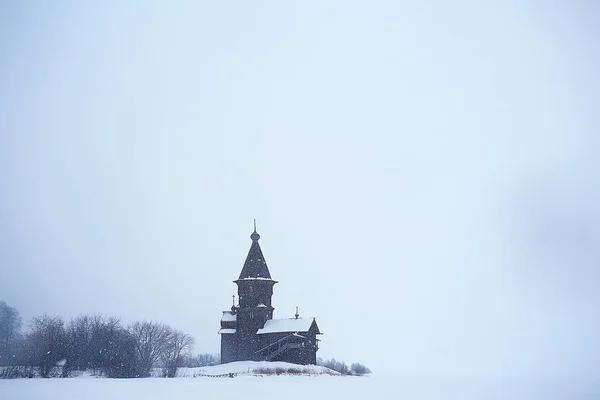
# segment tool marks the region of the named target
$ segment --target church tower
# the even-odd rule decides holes
[[[273,286],[278,282],[272,279],[266,262],[259,244],[260,235],[256,232],[256,223],[254,223],[254,230],[250,237],[252,241],[252,243],[243,267],[238,279],[234,281],[238,287],[238,294],[239,304],[236,308],[237,320],[237,329],[240,343],[239,356],[251,359],[254,355],[254,346],[252,342],[255,337],[257,331],[263,327],[266,321],[272,319],[274,309],[272,305]],[[241,353],[245,353],[244,348],[248,351],[247,356]]]

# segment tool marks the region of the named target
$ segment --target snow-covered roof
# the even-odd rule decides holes
[[[221,321],[224,322],[233,322],[237,321],[237,315],[230,311],[223,311],[223,315]]]
[[[263,328],[258,330],[258,334],[274,333],[291,332],[305,332],[309,330],[313,320],[312,318],[290,318],[286,319],[275,319],[267,320]]]
[[[229,329],[223,328],[218,331],[218,334],[232,334],[236,333],[236,329]]]

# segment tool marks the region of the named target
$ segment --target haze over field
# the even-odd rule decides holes
[[[218,352],[220,311],[228,308],[249,245],[253,218],[257,218],[263,252],[276,285],[273,300],[276,317],[292,316],[298,304],[302,316],[316,316],[323,334],[319,356],[363,362],[378,374],[528,376],[595,378],[600,370],[600,206],[599,115],[600,94],[600,6],[593,1],[549,2],[498,1],[358,2],[142,2],[3,1],[0,11],[0,298],[20,311],[25,320],[45,312],[70,317],[83,313],[105,313],[125,320],[157,319],[195,336],[197,352]]]

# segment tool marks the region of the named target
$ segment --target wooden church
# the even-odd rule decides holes
[[[250,237],[252,241],[249,252],[238,279],[234,281],[238,287],[238,305],[235,305],[235,296],[231,310],[224,311],[221,320],[221,328],[218,332],[221,336],[221,363],[246,360],[261,361],[283,361],[298,364],[316,364],[316,356],[319,340],[316,336],[321,334],[314,318],[300,318],[297,309],[294,318],[273,319],[274,308],[272,304],[273,287],[278,282],[272,279],[259,243],[260,236],[256,231],[256,222],[253,231]]]

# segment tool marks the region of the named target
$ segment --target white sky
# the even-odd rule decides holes
[[[276,286],[274,298],[275,317],[291,316],[298,304],[302,315],[315,316],[324,335],[319,356],[366,363],[375,371],[407,374],[591,376],[600,371],[600,207],[599,117],[600,91],[600,6],[592,1],[287,2],[23,2],[0,4],[0,298],[19,309],[26,320],[44,312],[68,317],[95,312],[121,316],[126,323],[139,319],[161,320],[196,337],[196,351],[219,351],[219,314],[228,307],[251,240],[252,219],[257,217],[260,242]]]

